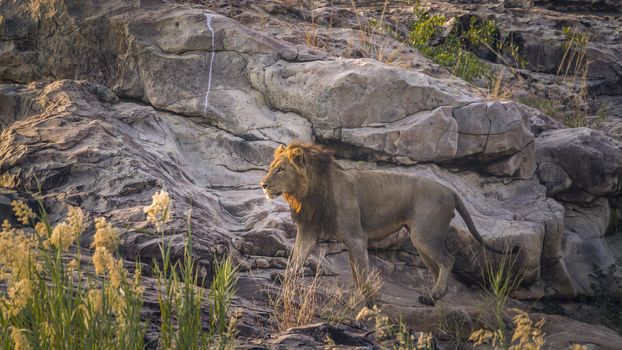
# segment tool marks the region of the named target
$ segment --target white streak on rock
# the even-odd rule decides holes
[[[206,93],[205,97],[204,108],[204,116],[207,116],[207,112],[208,108],[212,110],[221,116],[221,112],[217,110],[213,107],[209,105],[209,94],[211,90],[212,70],[214,60],[215,56],[215,35],[214,31],[212,27],[211,21],[214,15],[209,13],[205,12],[204,13],[206,20],[206,25],[208,29],[211,33],[211,55],[209,67],[208,78],[208,84]]]

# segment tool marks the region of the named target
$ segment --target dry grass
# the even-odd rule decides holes
[[[506,306],[511,294],[517,289],[524,279],[525,275],[525,270],[520,267],[518,259],[520,255],[507,253],[500,256],[495,255],[489,258],[484,251],[484,258],[483,267],[480,263],[479,267],[484,280],[481,285],[482,297],[487,308],[481,312],[484,314],[492,314],[495,323],[490,324],[486,324],[487,328],[496,330],[499,342],[506,344],[505,334],[506,328],[504,317],[506,310]],[[510,249],[507,244],[503,251],[509,253]]]
[[[375,270],[365,276],[360,286],[352,286],[345,288],[332,286],[324,288],[321,284],[322,268],[319,263],[314,276],[304,277],[304,268],[288,266],[283,275],[279,292],[275,295],[268,294],[269,305],[274,309],[273,318],[278,330],[282,331],[292,327],[300,326],[311,323],[316,316],[326,319],[333,325],[337,325],[354,318],[354,313],[362,303],[378,293],[383,284],[379,271]],[[323,261],[323,254],[320,254],[320,261]]]
[[[288,267],[283,275],[280,291],[276,296],[269,296],[269,302],[274,310],[273,317],[278,330],[281,331],[294,327],[311,323],[316,314],[319,309],[318,300],[318,290],[320,282],[321,268],[318,267],[314,276],[307,282],[304,276],[304,271],[302,268],[298,269]]]
[[[383,280],[378,269],[374,269],[362,279],[361,285],[355,285],[345,288],[337,287],[331,290],[324,291],[325,295],[320,310],[320,316],[335,325],[342,323],[346,320],[353,319],[355,310],[359,310],[362,304],[366,301],[377,296],[383,284]]]
[[[311,12],[310,25],[305,25],[304,37],[305,43],[308,47],[311,47],[321,49],[320,45],[319,26],[317,17],[314,15],[313,10],[316,8],[314,0],[311,4]],[[332,24],[332,16],[331,18],[331,26]],[[305,17],[305,23],[307,20]]]
[[[381,62],[389,64],[395,62],[398,58],[399,53],[407,45],[403,42],[396,46],[392,41],[387,39],[390,32],[385,23],[385,15],[389,0],[384,0],[380,19],[370,19],[369,24],[363,25],[356,2],[352,0],[352,10],[356,15],[357,23],[360,28],[358,32],[362,50],[363,57],[371,58]]]
[[[14,175],[7,173],[3,173],[5,174],[0,175],[0,188],[12,189],[16,188],[19,184],[18,177]]]
[[[370,19],[369,24],[364,24],[359,12],[356,2],[352,1],[352,9],[356,16],[358,25],[360,29],[357,31],[360,44],[360,52],[363,57],[375,59],[384,63],[392,63],[397,60],[401,51],[407,45],[403,41],[396,45],[394,41],[389,39],[390,32],[385,23],[385,14],[389,1],[385,0],[383,4],[383,10],[380,19]],[[315,1],[311,1],[308,5],[311,13],[311,18],[304,18],[306,23],[303,35],[305,44],[310,47],[329,52],[329,42],[325,37],[323,40],[323,27],[319,24],[319,20],[313,12],[317,7]],[[326,38],[331,36],[333,18],[332,11],[328,23]],[[298,3],[303,11],[304,3]],[[348,43],[349,49],[352,44]],[[351,52],[348,48],[346,51]]]
[[[509,68],[511,73],[512,68],[502,67],[498,72],[491,74],[488,78],[486,83],[487,87],[484,97],[490,100],[510,100],[515,94],[524,84],[523,80],[514,73],[514,79],[507,78],[506,74]]]
[[[562,31],[564,36],[564,53],[556,74],[561,76],[561,82],[569,86],[574,92],[570,98],[573,111],[571,115],[567,116],[565,119],[566,124],[571,127],[587,126],[586,117],[587,112],[586,103],[588,97],[587,78],[589,67],[591,63],[586,57],[589,44],[591,37],[590,33],[580,33],[568,27],[564,27]]]
[[[375,304],[372,308],[365,307],[360,310],[356,317],[356,322],[372,323],[373,329],[366,334],[368,335],[374,333],[377,339],[385,342],[380,348],[389,348],[386,344],[392,345],[390,349],[399,350],[434,350],[436,347],[432,333],[421,333],[416,337],[415,335],[403,321],[401,318],[394,324],[387,314],[383,313],[381,309]]]

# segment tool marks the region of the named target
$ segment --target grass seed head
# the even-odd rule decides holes
[[[170,221],[170,197],[167,191],[159,191],[152,196],[152,205],[145,207],[143,211],[147,214],[148,221],[154,224],[158,230],[161,230],[164,224]]]
[[[30,350],[31,348],[30,344],[23,331],[22,330],[15,327],[12,327],[11,332],[11,337],[14,344],[14,349],[17,350]]]
[[[24,308],[33,294],[33,287],[31,279],[24,278],[19,281],[7,290],[10,298],[11,311],[14,316],[18,315]]]
[[[95,251],[93,258],[93,264],[95,268],[95,272],[98,274],[102,274],[106,272],[113,263],[114,259],[111,252],[105,247],[98,247]]]
[[[62,251],[67,251],[69,247],[74,242],[75,238],[72,227],[66,222],[61,222],[54,227],[51,237],[49,239],[49,243]]]
[[[31,208],[24,202],[20,200],[13,200],[11,203],[14,213],[20,223],[24,225],[28,225],[35,217],[35,215]]]
[[[90,247],[99,248],[106,248],[110,252],[116,251],[120,241],[118,232],[111,224],[107,222],[105,218],[100,217],[95,220],[96,231],[94,236],[94,240]]]

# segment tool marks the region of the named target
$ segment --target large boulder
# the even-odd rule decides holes
[[[408,71],[373,61],[336,60],[300,63],[295,65],[279,62],[262,71],[262,75],[255,78],[254,86],[265,87],[269,104],[281,110],[295,111],[312,122],[315,134],[329,142],[337,141],[371,151],[378,160],[389,158],[398,163],[441,161],[477,158],[493,163],[483,168],[490,173],[528,178],[533,174],[535,163],[533,156],[533,135],[529,129],[528,120],[530,116],[525,108],[513,102],[486,102],[461,90],[449,80],[436,79],[416,71]]]
[[[577,128],[546,131],[536,139],[536,155],[538,166],[537,172],[541,181],[547,188],[547,194],[564,201],[573,202],[590,202],[599,197],[616,195],[620,193],[622,176],[622,143],[597,131],[587,128]]]

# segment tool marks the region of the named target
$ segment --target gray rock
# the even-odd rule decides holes
[[[312,324],[290,328],[277,339],[277,344],[282,344],[282,339],[287,339],[288,343],[294,339],[298,339],[294,335],[302,338],[299,339],[311,342],[310,346],[318,346],[315,344],[326,344],[327,341],[331,341],[338,346],[349,346],[364,347],[367,349],[379,349],[374,343],[364,337],[364,334],[359,330],[351,329],[341,326],[337,327],[326,323],[314,323]],[[300,344],[304,346],[305,344]]]
[[[613,0],[567,0],[562,2],[554,0],[536,0],[537,4],[548,8],[563,11],[597,12],[608,11],[612,13],[615,13],[620,11],[619,1]]]
[[[601,196],[608,196],[620,194],[622,162],[622,143],[597,131],[586,128],[547,131],[536,139],[536,156],[538,164],[538,175],[542,182],[547,188],[547,194],[561,200],[572,202],[589,202]]]
[[[270,262],[268,259],[264,258],[259,258],[255,259],[254,267],[259,268],[269,268],[270,266]]]
[[[533,0],[504,0],[503,4],[505,8],[516,8],[526,10],[530,9],[533,5]]]
[[[113,2],[109,11],[124,11],[135,15],[118,15],[114,12],[101,20],[112,29],[107,33],[104,47],[95,47],[90,41],[67,45],[62,37],[54,40],[55,48],[44,55],[37,54],[53,41],[47,38],[41,48],[33,47],[40,69],[28,68],[37,72],[35,79],[40,79],[51,74],[71,78],[77,75],[108,86],[121,96],[141,100],[157,108],[188,116],[196,122],[216,126],[248,140],[278,140],[284,142],[295,139],[310,141],[312,133],[328,141],[337,141],[371,150],[400,162],[443,161],[478,154],[496,164],[488,170],[494,174],[527,178],[531,176],[533,150],[528,145],[532,136],[526,123],[525,112],[512,103],[492,104],[485,112],[490,124],[489,130],[481,129],[474,134],[457,130],[451,111],[482,99],[464,90],[462,84],[454,79],[437,79],[421,73],[379,63],[373,60],[326,59],[322,54],[297,47],[245,27],[224,16],[194,8],[173,7],[170,11],[163,8],[149,14],[122,2]],[[84,56],[110,58],[105,66],[97,63],[77,66],[72,75],[58,62],[77,45],[83,47]],[[80,23],[96,42],[95,26],[101,27],[102,23]],[[462,120],[458,128],[475,130],[463,116],[471,113],[456,111]],[[24,36],[23,40],[36,40],[39,30],[15,33]],[[56,24],[43,20],[39,25],[41,31]],[[62,13],[68,24],[78,20],[68,13]],[[100,10],[93,16],[104,16],[107,12]],[[7,32],[17,29],[7,22]],[[128,31],[120,30],[126,24]],[[214,31],[208,29],[207,20]],[[10,50],[19,57],[20,52]]]
[[[544,317],[545,321],[542,330],[549,336],[546,341],[546,346],[552,349],[564,349],[568,347],[568,344],[583,344],[594,349],[611,350],[619,349],[622,342],[622,337],[614,331],[602,326],[592,325],[560,316],[555,315],[531,314],[530,318],[538,320]]]
[[[612,271],[612,275],[608,276],[610,267],[615,266],[617,261],[622,258],[622,253],[613,247],[605,235],[610,222],[611,210],[607,199],[599,198],[589,205],[566,204],[565,217],[566,234],[564,248],[565,259],[569,272],[572,276],[579,293],[589,295],[610,293],[611,295],[622,296],[622,285],[614,280],[622,280],[621,271]],[[602,280],[597,275],[598,270],[605,274],[603,278],[612,280]]]

